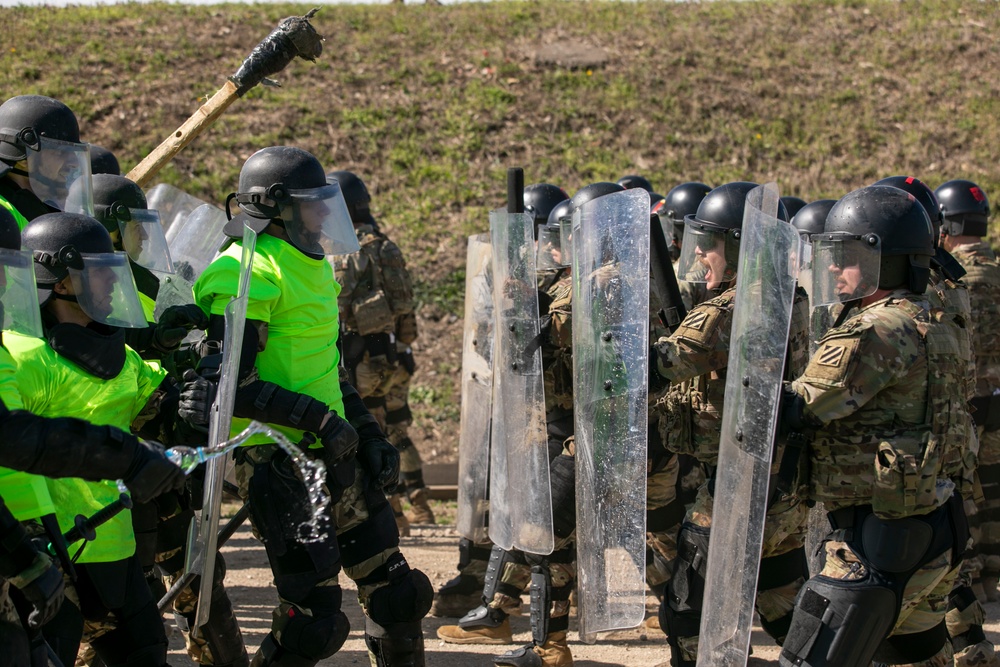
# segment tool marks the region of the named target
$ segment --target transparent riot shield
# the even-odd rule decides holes
[[[799,235],[791,225],[777,218],[779,194],[774,183],[755,188],[747,194],[741,240],[720,449],[715,485],[713,519],[697,662],[698,666],[746,666],[763,537],[771,458],[798,268]]]
[[[257,235],[248,226],[244,226],[244,232],[238,290],[236,297],[227,305],[225,312],[225,337],[218,389],[210,417],[208,446],[216,446],[229,438],[239,371],[239,367],[252,272],[253,257]],[[220,517],[227,457],[219,457],[206,463],[205,485],[197,546],[203,552],[199,598],[194,627],[200,628],[208,622],[211,604],[214,573],[218,544],[218,526]]]
[[[576,469],[577,552],[580,636],[586,641],[594,641],[596,632],[633,627],[642,622],[645,612],[646,492],[647,448],[647,373],[649,354],[650,214],[648,193],[640,188],[602,196],[575,210],[573,221],[573,345]]]
[[[494,543],[505,549],[516,548],[529,553],[546,554],[553,552],[554,544],[538,303],[532,217],[527,214],[497,210],[490,213],[491,238],[493,255],[493,296],[496,331],[491,434],[489,536]]]
[[[494,326],[492,256],[489,234],[469,236],[467,255],[462,370],[461,420],[459,444],[458,501],[457,529],[459,534],[477,543],[484,541],[487,536],[486,517],[488,502],[490,427],[492,414]]]
[[[176,217],[174,222],[166,233],[166,239],[175,270],[174,274],[160,275],[160,287],[154,312],[157,317],[168,307],[193,303],[193,284],[218,253],[226,238],[223,230],[227,220],[223,209],[207,204],[203,204],[185,215]]]
[[[161,221],[166,233],[178,221],[185,218],[206,202],[169,184],[161,183],[156,185],[146,192],[147,208],[156,210],[160,213]]]

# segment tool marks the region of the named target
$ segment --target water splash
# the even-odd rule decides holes
[[[282,433],[258,421],[251,421],[247,427],[234,437],[213,446],[196,447],[180,446],[170,448],[166,452],[166,457],[188,474],[200,464],[224,455],[243,444],[253,435],[264,435],[271,439],[288,454],[307,490],[310,503],[311,519],[301,524],[298,530],[300,541],[308,543],[324,540],[327,536],[326,527],[330,523],[328,511],[331,501],[330,493],[325,489],[326,475],[326,467],[323,461],[312,458],[305,454],[300,447],[293,443]]]

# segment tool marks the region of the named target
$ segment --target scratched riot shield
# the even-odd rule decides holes
[[[799,237],[793,226],[777,218],[779,195],[775,183],[757,187],[747,194],[740,245],[735,304],[731,336],[719,458],[715,483],[713,516],[698,653],[698,665],[715,667],[747,665],[768,494],[769,474],[798,268]]]
[[[484,541],[487,535],[486,516],[488,505],[489,460],[490,454],[490,426],[492,414],[494,325],[492,258],[489,234],[469,236],[467,254],[462,371],[462,390],[459,453],[457,530],[459,534],[477,543]]]
[[[642,622],[645,611],[646,470],[647,466],[647,374],[649,351],[650,218],[648,193],[640,188],[602,196],[579,207],[573,215],[573,345],[576,472],[577,554],[580,636],[586,641],[594,641],[596,632],[633,627]]]
[[[532,217],[527,214],[497,210],[490,213],[491,240],[493,259],[493,294],[496,337],[494,353],[493,402],[491,434],[489,536],[494,543],[505,549],[516,548],[529,553],[546,554],[553,552],[554,541],[542,367],[541,344]]]
[[[226,239],[223,229],[227,221],[224,210],[208,204],[204,204],[183,216],[177,216],[165,235],[176,273],[160,276],[160,289],[157,295],[155,313],[157,317],[168,307],[193,303],[193,284],[218,253]]]
[[[210,418],[208,444],[213,447],[229,439],[239,372],[239,367],[252,272],[253,257],[257,236],[246,224],[244,230],[238,289],[236,297],[225,308],[225,333],[222,362],[218,387]],[[206,464],[204,495],[197,540],[188,547],[196,552],[190,558],[192,563],[200,563],[201,581],[195,627],[200,628],[208,622],[211,604],[214,573],[218,544],[218,525],[220,519],[227,457],[217,457]]]
[[[178,221],[182,220],[206,202],[185,192],[174,186],[164,183],[160,183],[146,191],[147,207],[156,210],[160,213],[161,221],[166,233]]]

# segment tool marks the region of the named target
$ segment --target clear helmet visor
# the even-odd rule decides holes
[[[813,291],[812,286],[812,246],[809,235],[804,233],[800,235],[799,252],[799,263],[798,284],[807,294],[812,295]]]
[[[737,266],[726,261],[726,233],[707,229],[686,223],[677,266],[677,279],[692,283],[705,283],[712,285],[730,281],[735,277]]]
[[[122,251],[113,253],[81,254],[82,268],[70,268],[69,273],[78,304],[85,313],[94,321],[111,326],[127,328],[143,328],[149,325],[141,305],[130,267],[128,255]]]
[[[90,153],[88,144],[70,142],[40,137],[37,150],[29,148],[27,152],[27,160],[30,186],[34,194],[43,202],[61,211],[80,213],[94,216],[94,203],[91,179]]]
[[[572,258],[574,221],[574,217],[568,216],[559,219],[559,228],[560,240],[559,245],[562,254],[561,259],[564,263],[563,266],[572,266]]]
[[[811,289],[811,299],[813,307],[842,303],[871,296],[879,287],[881,251],[878,237],[874,235],[860,236],[842,233],[811,235],[812,254],[811,267],[812,280]]]
[[[31,250],[0,249],[0,325],[3,329],[34,337],[42,337],[42,326]]]
[[[287,234],[294,245],[305,253],[330,256],[350,254],[359,251],[360,247],[345,200],[338,184],[333,183],[322,187],[306,190],[289,190],[290,206],[286,203],[282,214]]]
[[[561,241],[561,226],[545,224],[538,227],[537,251],[536,260],[536,271],[554,271],[569,265],[563,255]]]
[[[133,262],[147,269],[161,273],[175,273],[164,230],[160,222],[160,216],[157,211],[146,209],[129,209],[130,220],[119,220],[119,230],[122,247]]]

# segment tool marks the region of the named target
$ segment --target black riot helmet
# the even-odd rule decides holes
[[[10,98],[0,106],[0,159],[9,166],[27,158],[27,149],[37,150],[41,137],[60,141],[80,143],[79,125],[75,114],[63,103],[48,97],[37,95],[23,95]]]
[[[935,191],[943,218],[941,232],[949,236],[958,236],[965,235],[982,237],[987,235],[987,222],[990,211],[988,198],[981,188],[972,181],[961,179],[945,182]]]
[[[113,152],[106,148],[93,144],[89,144],[91,168],[91,175],[104,174],[121,175],[121,170],[119,162]]]
[[[793,219],[796,214],[808,203],[804,200],[795,196],[782,196],[780,199],[786,210],[789,219]]]
[[[617,180],[617,184],[626,189],[631,189],[638,188],[643,189],[650,193],[653,193],[653,187],[649,180],[640,175],[626,175]]]
[[[116,249],[124,249],[132,262],[146,269],[163,273],[174,273],[174,268],[170,257],[168,245],[158,211],[149,209],[144,192],[139,186],[126,177],[112,174],[97,174],[92,177],[95,216],[116,239]],[[141,272],[136,272],[136,279],[142,284],[147,279],[138,277]],[[71,187],[71,200],[74,191]]]
[[[666,201],[666,197],[658,193],[650,193],[649,197],[650,199],[650,213],[658,215],[663,208]]]
[[[562,220],[570,218],[573,208],[571,199],[567,199],[558,203],[550,212],[547,222],[548,225],[552,226],[556,226],[560,225]]]
[[[587,203],[603,196],[617,192],[621,192],[628,189],[618,183],[604,182],[597,182],[586,186],[577,191],[573,196],[571,200],[570,213]]]
[[[665,201],[658,211],[661,217],[669,221],[673,226],[673,240],[675,245],[679,247],[683,238],[684,220],[687,215],[692,215],[696,213],[701,202],[713,188],[701,182],[686,182],[678,185],[671,189],[666,196]]]
[[[809,203],[799,209],[793,216],[790,223],[796,228],[801,235],[806,237],[823,232],[826,219],[829,212],[836,203],[836,200],[830,199],[821,199]]]
[[[934,191],[916,177],[908,176],[894,176],[880,179],[873,185],[885,185],[898,188],[914,196],[924,209],[932,224],[934,240],[934,246],[937,247],[942,216],[937,198]]]
[[[353,224],[357,225],[366,224],[376,226],[376,222],[370,212],[371,196],[363,180],[351,171],[339,170],[327,173],[327,181],[339,184],[345,200]]]
[[[534,222],[536,239],[538,226],[546,224],[552,210],[560,203],[569,199],[568,194],[561,188],[555,185],[547,183],[537,183],[525,187],[523,194],[524,212],[532,215]]]
[[[877,288],[882,289],[894,289],[904,287],[915,293],[924,293],[929,278],[931,258],[935,255],[933,226],[922,203],[910,193],[888,185],[874,185],[851,192],[836,203],[828,214],[823,233],[812,237],[814,250],[814,266],[819,264],[816,253],[818,242],[851,236],[871,248],[878,247],[880,258],[877,275]]]
[[[102,222],[109,233],[119,232],[119,220],[127,221],[129,217],[129,209],[147,209],[147,202],[144,192],[137,184],[125,177],[111,174],[94,174],[92,178],[93,186],[95,218]]]
[[[234,198],[242,211],[230,220],[223,231],[232,238],[242,238],[244,222],[255,232],[259,233],[272,224],[284,229],[291,244],[306,255],[315,258],[324,256],[356,252],[359,247],[345,200],[338,182],[327,182],[326,173],[317,158],[307,151],[295,147],[275,146],[260,150],[247,159],[240,172],[238,192],[228,195],[226,209],[230,211],[229,203]]]

